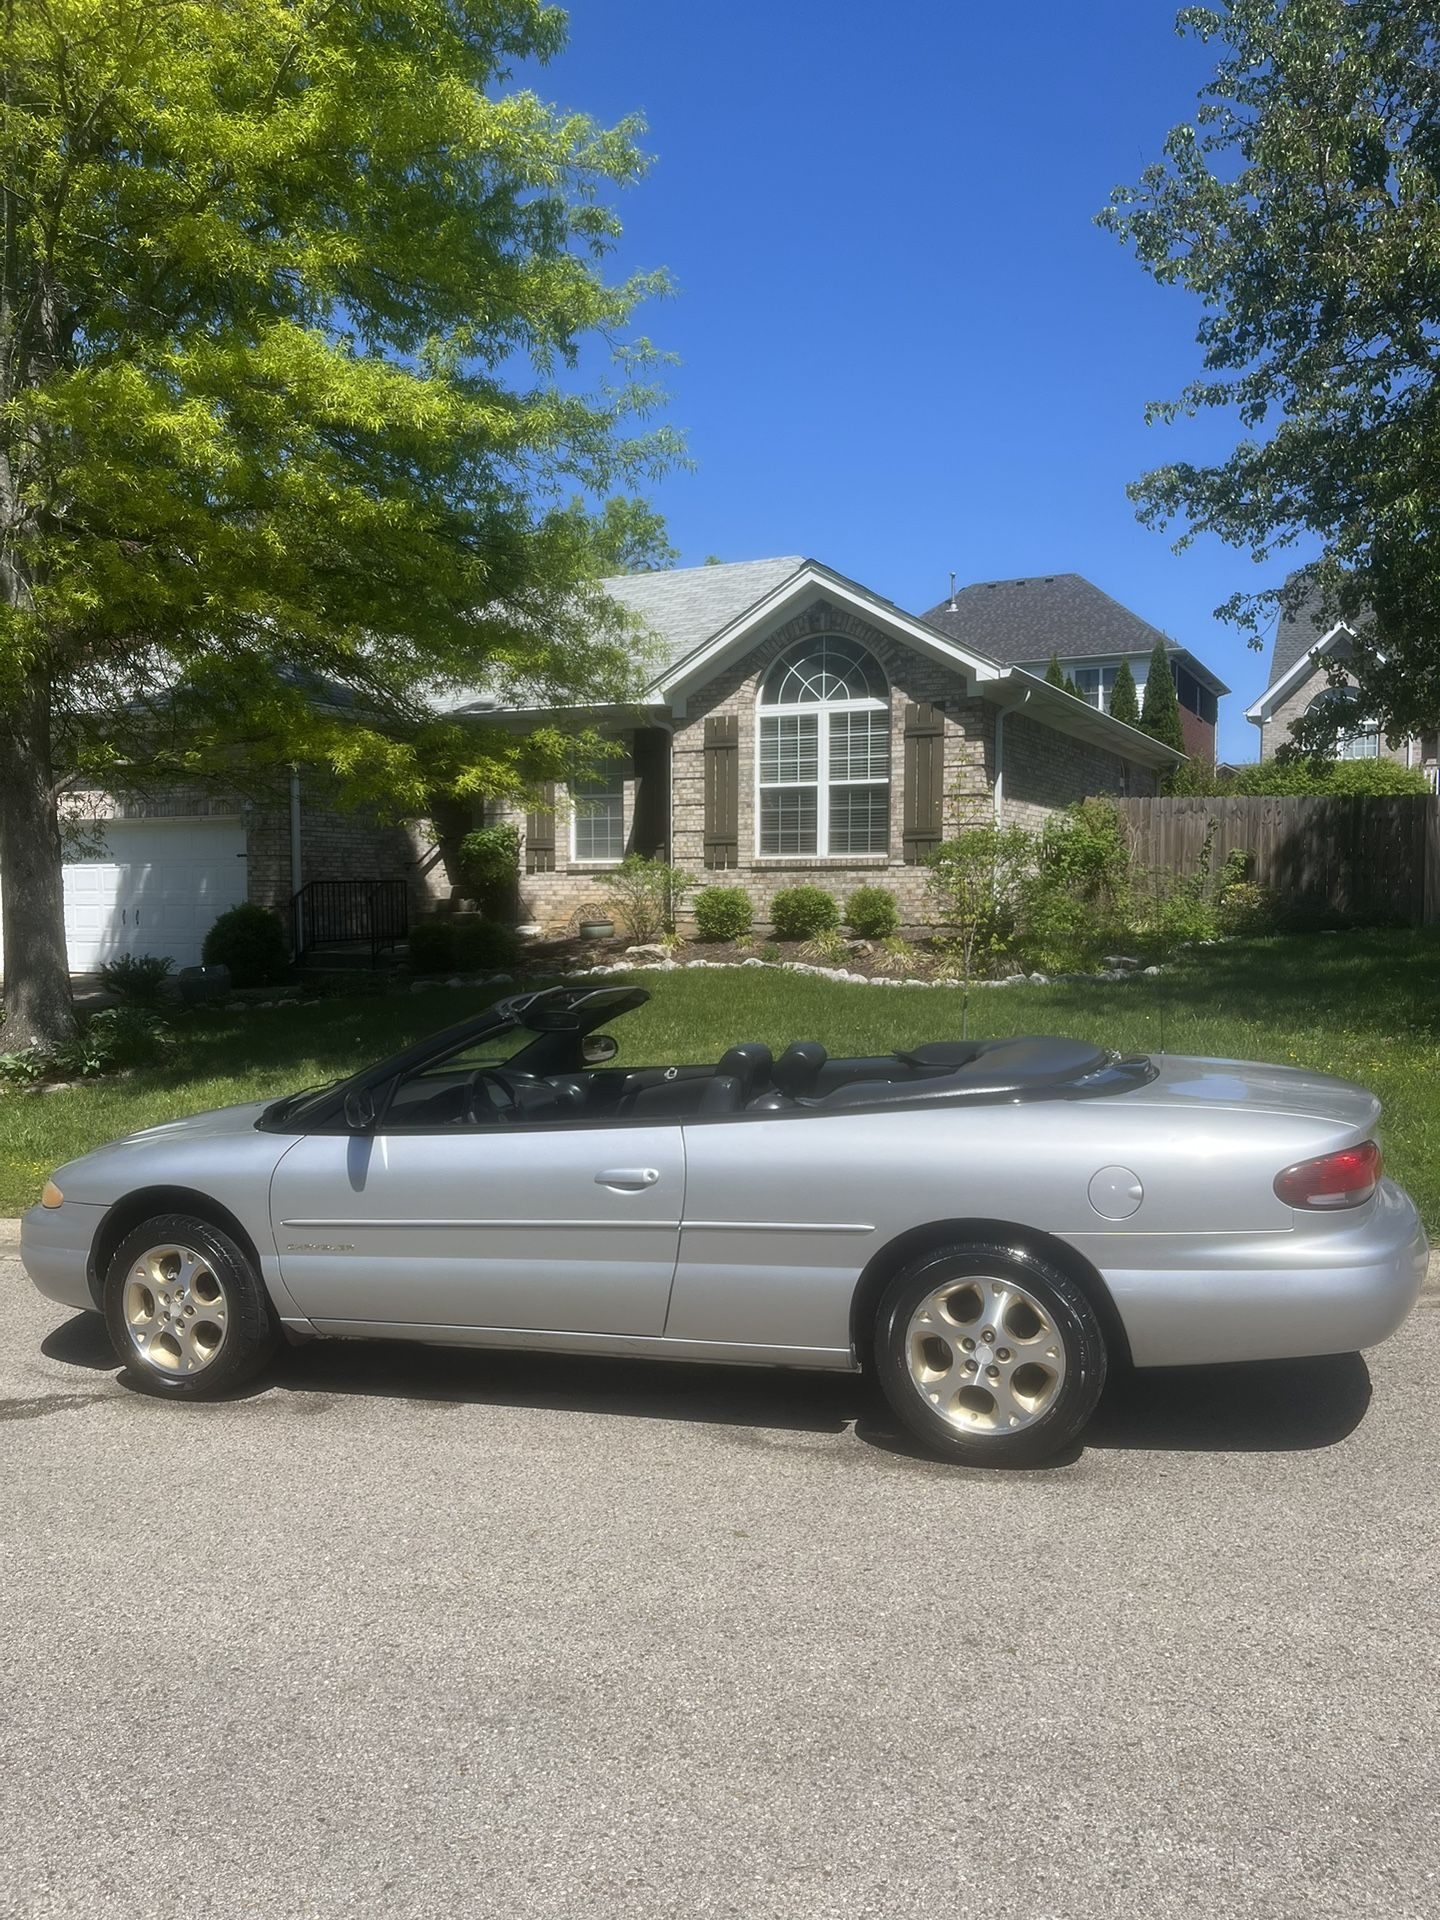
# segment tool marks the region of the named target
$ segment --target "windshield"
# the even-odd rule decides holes
[[[541,1031],[516,1020],[500,1023],[484,1034],[467,1040],[462,1046],[433,1060],[406,1079],[421,1080],[470,1074],[482,1068],[503,1066],[541,1038]],[[260,1116],[260,1125],[301,1123],[325,1104],[342,1081],[338,1079],[282,1098],[269,1105]]]

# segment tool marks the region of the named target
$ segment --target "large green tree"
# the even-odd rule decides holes
[[[515,63],[548,60],[563,45],[564,14],[530,0],[0,0],[0,885],[3,889],[7,1046],[55,1039],[69,1024],[56,798],[69,783],[231,777],[300,760],[329,768],[346,790],[418,812],[434,791],[500,792],[556,772],[570,748],[553,729],[516,735],[434,722],[445,693],[479,684],[545,706],[621,698],[633,684],[635,644],[594,584],[602,573],[643,563],[658,527],[636,496],[673,451],[668,433],[642,425],[656,394],[632,314],[659,278],[613,276],[614,191],[644,171],[634,122],[607,129],[513,84]]]
[[[1118,189],[1101,217],[1159,282],[1186,287],[1201,300],[1203,371],[1176,400],[1150,409],[1162,421],[1216,407],[1233,411],[1243,435],[1228,458],[1209,466],[1180,461],[1152,471],[1132,490],[1147,523],[1182,523],[1182,543],[1208,531],[1266,561],[1299,540],[1324,548],[1315,566],[1256,595],[1237,595],[1222,611],[1259,635],[1279,610],[1320,609],[1321,626],[1343,615],[1359,634],[1347,666],[1359,681],[1361,709],[1395,738],[1440,724],[1440,19],[1422,0],[1232,0],[1182,9],[1176,27],[1215,45],[1219,58],[1192,121],[1177,126],[1136,186]],[[1330,702],[1327,718],[1317,711],[1307,745],[1355,719]]]

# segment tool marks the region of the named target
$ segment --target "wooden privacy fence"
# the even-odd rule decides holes
[[[1198,872],[1211,822],[1216,823],[1210,851],[1211,871],[1217,871],[1228,853],[1238,848],[1253,855],[1253,879],[1271,889],[1284,904],[1336,914],[1357,922],[1440,924],[1440,798],[1432,796],[1294,797],[1233,795],[1220,797],[1135,798],[1117,802],[1130,832],[1137,865],[1188,876]]]

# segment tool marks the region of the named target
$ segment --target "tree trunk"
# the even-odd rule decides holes
[[[37,676],[21,691],[14,708],[0,719],[0,904],[2,911],[5,1022],[0,1027],[0,1049],[8,1051],[35,1045],[55,1045],[72,1036],[75,1030],[64,922],[62,850],[51,764],[48,690]]]

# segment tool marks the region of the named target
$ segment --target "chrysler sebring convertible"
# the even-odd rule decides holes
[[[223,1393],[259,1371],[287,1339],[363,1337],[873,1372],[895,1413],[935,1453],[973,1465],[1024,1465],[1072,1442],[1094,1410],[1110,1363],[1152,1367],[1308,1356],[1369,1347],[1396,1330],[1417,1297],[1427,1245],[1411,1200],[1382,1174],[1376,1098],[1341,1079],[1259,1063],[1118,1054],[1058,1037],[940,1042],[878,1057],[831,1058],[819,1043],[735,1044],[713,1065],[622,1066],[610,1023],[649,997],[631,986],[556,988],[518,995],[332,1087],[149,1128],[58,1169],[23,1224],[22,1260],[40,1292],[68,1307],[103,1311],[116,1352],[140,1386],[179,1400]]]

